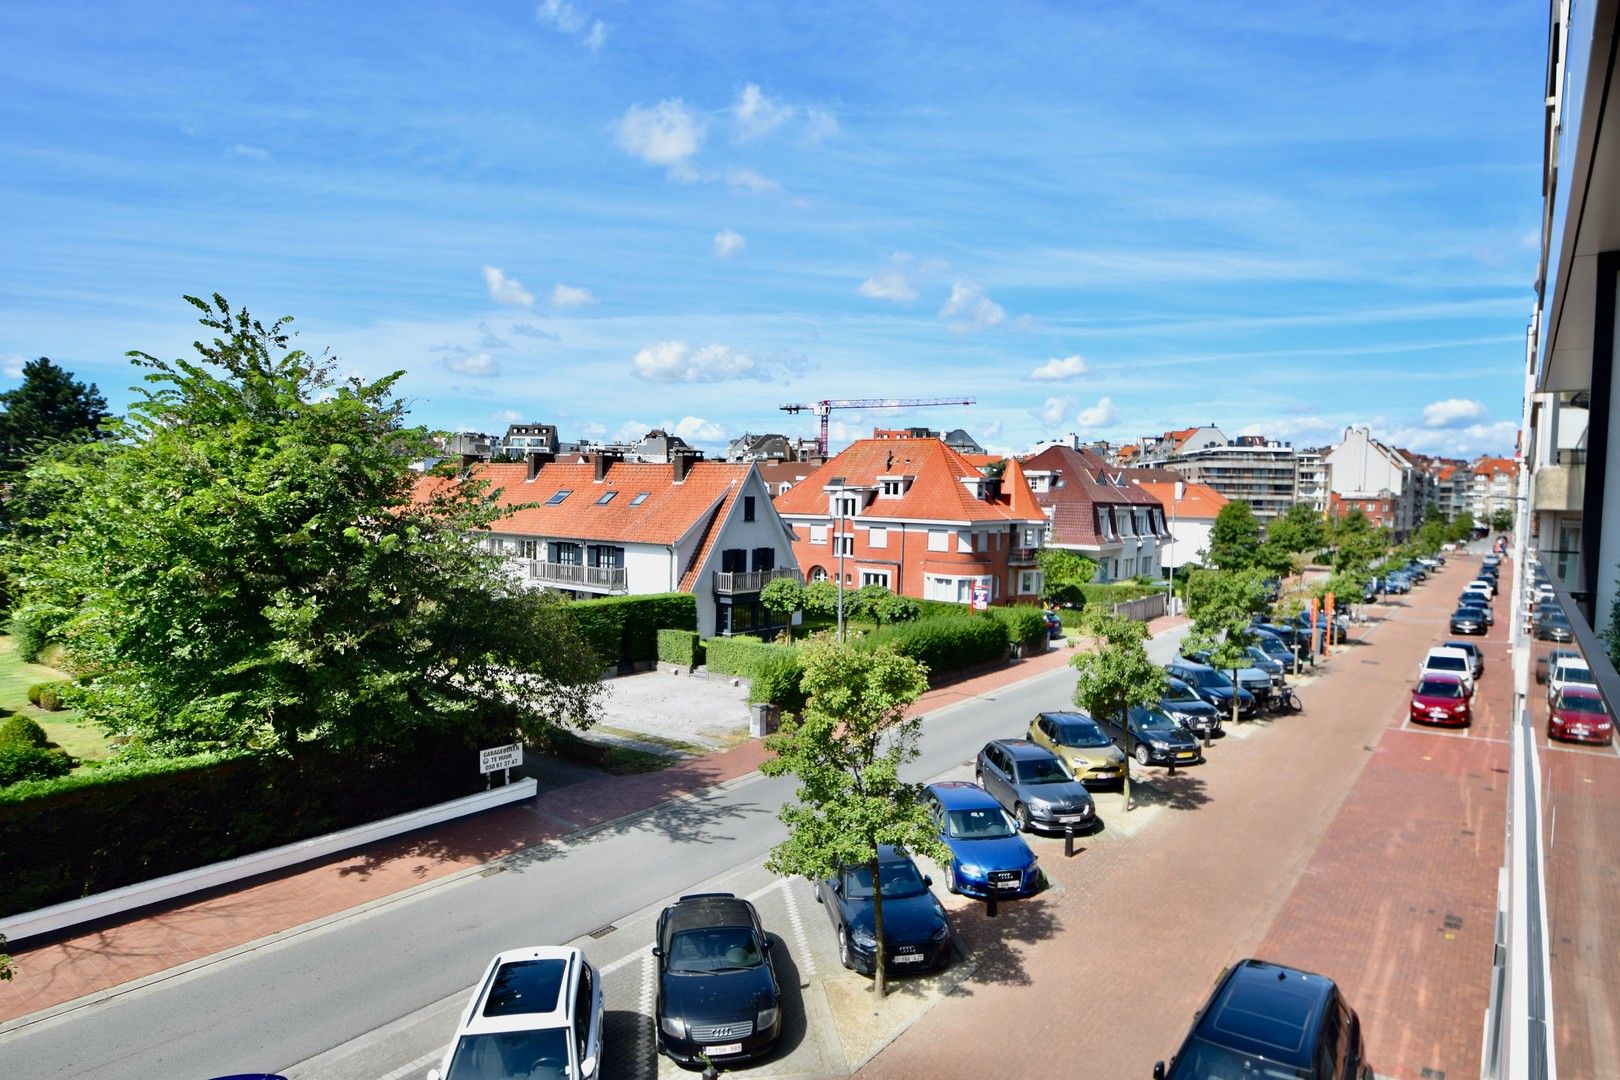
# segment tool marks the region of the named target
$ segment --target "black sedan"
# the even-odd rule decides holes
[[[1129,751],[1140,765],[1161,764],[1191,765],[1202,760],[1198,739],[1162,710],[1152,706],[1130,708],[1128,718],[1131,745]],[[1125,732],[1116,719],[1098,719],[1099,725],[1125,750]]]
[[[1179,679],[1167,676],[1166,685],[1159,702],[1159,707],[1194,735],[1201,737],[1212,737],[1223,732],[1223,714],[1203,699],[1187,684]]]
[[[1538,640],[1566,643],[1573,640],[1572,629],[1567,617],[1561,610],[1543,610],[1536,619],[1534,635]]]
[[[1451,617],[1449,622],[1450,632],[1461,635],[1483,635],[1487,633],[1487,627],[1484,615],[1478,608],[1467,606],[1458,609]]]
[[[781,1033],[781,998],[772,955],[772,942],[763,930],[754,905],[727,892],[686,895],[664,909],[658,920],[654,953],[658,967],[656,1011],[659,1050],[681,1065],[698,1065],[705,1059],[721,1062],[743,1061],[771,1053]]]
[[[950,930],[944,908],[930,890],[931,880],[923,876],[910,856],[888,844],[879,847],[879,877],[883,898],[885,969],[889,975],[944,967],[951,954]],[[838,938],[842,965],[867,975],[875,974],[874,891],[871,868],[867,865],[848,866],[817,884],[816,900],[824,905]]]

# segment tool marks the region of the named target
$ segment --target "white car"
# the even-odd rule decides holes
[[[495,956],[478,985],[439,1067],[429,1071],[428,1080],[591,1080],[600,1074],[603,1009],[600,977],[577,947],[541,946],[508,951]]]
[[[1468,693],[1472,694],[1474,687],[1474,664],[1472,656],[1466,651],[1452,647],[1439,646],[1429,649],[1418,671],[1419,681],[1427,674],[1435,673],[1455,676],[1462,680]]]
[[[1469,582],[1464,589],[1484,589],[1488,598],[1493,599],[1495,594],[1495,586],[1488,579],[1480,578]]]
[[[1595,687],[1595,680],[1588,664],[1585,659],[1575,656],[1566,656],[1558,659],[1549,670],[1547,681],[1547,695],[1550,704],[1568,686],[1583,686]]]

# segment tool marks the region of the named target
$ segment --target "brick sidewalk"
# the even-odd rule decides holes
[[[658,772],[618,777],[603,776],[541,793],[535,800],[378,844],[182,902],[149,910],[131,918],[16,951],[18,978],[0,985],[0,1023],[151,975],[374,902],[538,844],[555,840],[755,772],[766,755],[762,742],[751,741],[727,750],[688,759]],[[919,698],[911,713],[925,714],[1063,666],[1072,652],[1061,647],[986,673],[951,681]],[[1166,617],[1149,625],[1160,633],[1186,620]]]

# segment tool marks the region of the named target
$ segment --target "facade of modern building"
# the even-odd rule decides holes
[[[1519,464],[1513,459],[1485,456],[1474,461],[1470,467],[1470,509],[1477,522],[1485,523],[1498,512],[1516,513],[1517,508]]]
[[[1037,557],[1047,522],[1017,461],[1009,461],[1000,478],[987,477],[941,439],[933,436],[860,439],[776,497],[775,509],[793,531],[795,560],[809,581],[840,579],[849,588],[876,583],[905,596],[969,604],[978,588],[993,603],[1036,602],[1042,586]]]
[[[1364,511],[1367,504],[1388,505],[1379,515],[1388,517],[1380,525],[1391,529],[1397,541],[1406,539],[1420,520],[1424,486],[1413,463],[1397,450],[1372,437],[1367,427],[1348,427],[1342,441],[1324,456],[1331,470],[1330,481],[1332,494],[1338,498],[1330,502],[1330,513],[1341,515],[1359,505]]]
[[[595,454],[583,463],[560,462],[543,453],[531,453],[521,462],[476,463],[466,473],[470,479],[488,481],[500,505],[517,507],[490,529],[484,546],[507,556],[509,573],[524,587],[558,591],[575,598],[682,591],[697,597],[698,631],[702,636],[771,633],[782,627],[759,602],[760,591],[775,577],[799,577],[790,534],[754,465],[699,461],[685,454],[666,464],[628,463],[611,454]],[[416,499],[425,500],[442,486],[460,479],[427,475],[417,482]]]
[[[1267,440],[1258,436],[1240,436],[1221,445],[1206,445],[1180,451],[1165,458],[1162,464],[1181,474],[1188,482],[1206,484],[1230,501],[1243,501],[1249,505],[1256,518],[1263,523],[1282,515],[1297,499],[1297,472],[1295,451],[1288,443]]]
[[[1331,468],[1326,458],[1326,451],[1322,449],[1300,449],[1295,451],[1296,488],[1294,502],[1306,503],[1319,513],[1325,513],[1328,508],[1329,496],[1331,492]]]
[[[1170,538],[1164,507],[1149,491],[1124,479],[1122,471],[1091,451],[1054,445],[1021,462],[1032,493],[1046,518],[1045,545],[1085,555],[1099,565],[1095,580],[1102,582],[1128,579],[1140,575],[1158,577],[1162,567],[1161,545]]]
[[[514,423],[509,425],[505,433],[492,447],[494,456],[520,456],[533,452],[556,454],[561,450],[558,431],[554,425],[535,423],[522,424]]]

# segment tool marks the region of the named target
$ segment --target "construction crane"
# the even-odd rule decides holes
[[[972,405],[976,403],[975,399],[967,398],[944,399],[940,398],[914,399],[885,398],[881,399],[829,399],[811,403],[783,404],[780,410],[793,414],[809,411],[819,417],[818,454],[825,459],[828,453],[828,432],[830,412],[835,409],[856,409]]]

